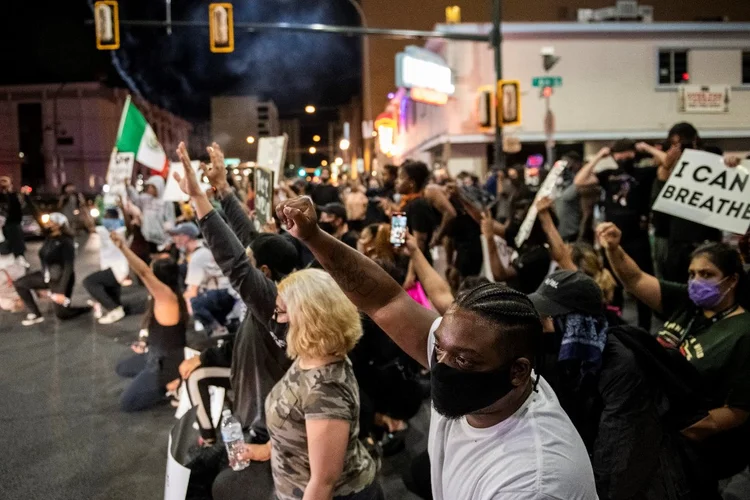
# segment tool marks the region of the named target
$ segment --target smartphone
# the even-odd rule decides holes
[[[398,212],[392,215],[391,220],[391,230],[390,243],[397,247],[404,245],[406,241],[407,223],[406,213]]]

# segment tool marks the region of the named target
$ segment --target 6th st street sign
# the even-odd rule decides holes
[[[544,76],[542,77],[534,77],[532,80],[532,86],[536,88],[551,87],[562,87],[562,77],[556,76]]]

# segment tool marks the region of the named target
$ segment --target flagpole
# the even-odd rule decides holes
[[[116,144],[122,133],[124,126],[128,108],[131,102],[131,98],[130,94],[128,94],[125,101],[122,112],[120,121],[118,127],[116,138]],[[116,145],[115,148],[116,150]]]

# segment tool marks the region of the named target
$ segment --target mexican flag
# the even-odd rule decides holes
[[[115,147],[120,152],[131,152],[135,154],[135,160],[155,171],[162,172],[168,165],[167,157],[153,130],[144,117],[132,102],[129,95],[124,106],[119,126]]]

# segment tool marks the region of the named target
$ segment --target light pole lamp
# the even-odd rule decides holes
[[[363,121],[368,122],[372,120],[371,105],[371,90],[370,67],[369,42],[369,35],[362,35],[362,103]],[[371,138],[362,137],[363,153],[363,157],[365,165],[365,169],[369,171],[370,167],[371,152],[370,149]],[[355,0],[348,0],[360,17],[360,22],[363,28],[368,28],[368,24],[366,16],[360,4]],[[354,129],[360,131],[360,136],[363,136],[361,126]]]

